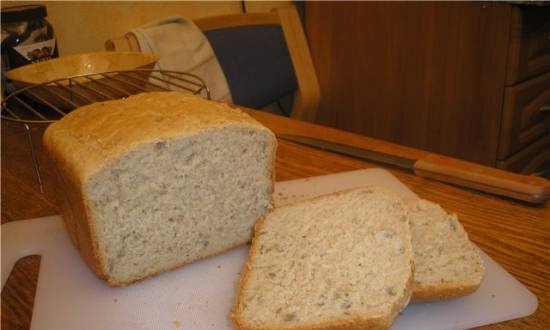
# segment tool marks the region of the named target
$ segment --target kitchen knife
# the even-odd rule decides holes
[[[419,159],[414,159],[367,149],[345,144],[304,136],[281,134],[277,134],[278,138],[308,146],[379,163],[388,164],[412,171],[418,176],[432,179],[497,195],[533,203],[541,204],[550,200],[550,182],[542,177],[528,176],[505,171],[453,158],[435,154],[429,154]]]

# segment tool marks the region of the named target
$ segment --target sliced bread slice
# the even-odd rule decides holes
[[[275,209],[256,224],[254,236],[247,263],[242,275],[240,292],[231,316],[241,329],[388,329],[397,315],[410,300],[414,267],[409,224],[404,206],[398,197],[378,189],[361,188],[324,196]]]
[[[424,200],[407,203],[407,207],[410,217],[415,270],[412,301],[430,301],[446,299],[462,296],[474,292],[479,286],[484,275],[485,270],[483,262],[477,250],[468,237],[466,232],[455,214],[449,214],[435,203]]]

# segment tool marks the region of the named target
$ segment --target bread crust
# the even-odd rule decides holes
[[[422,302],[433,302],[443,300],[451,299],[461,297],[472,293],[476,291],[479,287],[481,283],[466,285],[468,284],[462,284],[460,285],[448,283],[450,284],[443,284],[435,286],[426,286],[414,287],[411,299],[411,302],[415,303]]]
[[[48,166],[52,168],[53,175],[52,180],[59,213],[60,212],[67,231],[71,240],[90,269],[102,279],[107,281],[108,277],[102,268],[101,257],[98,251],[97,243],[92,234],[94,232],[93,223],[85,220],[91,216],[89,208],[83,195],[82,184],[80,178],[76,176],[70,165],[67,164],[63,157],[59,155],[58,149],[53,146],[50,139],[44,138],[44,145]]]
[[[242,316],[242,303],[244,299],[243,290],[249,279],[251,268],[255,261],[259,247],[259,235],[269,214],[266,214],[258,220],[254,227],[254,232],[246,263],[243,269],[239,283],[234,305],[230,316],[239,329],[244,330],[276,330],[280,329],[303,330],[382,330],[390,328],[395,318],[406,306],[411,299],[412,287],[414,280],[414,263],[411,257],[410,266],[410,272],[406,287],[397,303],[392,306],[392,310],[388,315],[375,318],[366,318],[358,316],[354,318],[349,318],[318,323],[310,325],[281,327],[275,328],[251,325],[246,323]],[[365,187],[361,188],[354,188],[329,194],[316,197],[306,201],[300,201],[292,205],[307,203],[311,201],[325,198],[328,196],[335,196],[344,194],[356,190],[381,191],[392,195],[399,201],[401,200],[393,193],[385,189],[377,187]]]
[[[71,240],[91,270],[110,286],[124,286],[160,273],[178,268],[195,260],[187,261],[149,275],[125,281],[118,281],[110,277],[106,267],[105,259],[100,252],[96,228],[96,222],[85,194],[85,188],[88,180],[98,173],[111,161],[127,153],[140,144],[151,143],[166,139],[187,137],[206,129],[240,126],[249,127],[262,130],[272,136],[271,165],[270,208],[272,208],[275,173],[274,169],[277,146],[275,135],[267,128],[242,111],[223,103],[208,101],[193,95],[175,92],[157,92],[134,95],[126,99],[91,104],[80,108],[70,113],[61,120],[49,126],[45,132],[43,141],[49,163],[54,173],[54,182],[58,206]],[[138,112],[130,127],[125,111]],[[223,251],[219,251],[203,258],[222,253],[245,243],[245,241],[236,244]],[[151,111],[151,107],[159,107],[162,111]]]

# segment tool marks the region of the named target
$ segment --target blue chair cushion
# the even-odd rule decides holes
[[[257,109],[261,108],[296,90],[297,86],[296,77],[282,29],[279,25],[258,25],[242,26],[204,31],[205,35],[209,41],[225,75],[235,104]]]

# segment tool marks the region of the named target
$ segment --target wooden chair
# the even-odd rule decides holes
[[[310,52],[297,10],[293,5],[275,9],[267,13],[247,13],[208,17],[195,20],[195,24],[204,32],[214,51],[226,76],[235,103],[252,108],[261,108],[267,100],[272,102],[277,100],[278,94],[290,91],[294,93],[291,115],[293,118],[311,121],[315,120],[320,98],[320,90]],[[127,51],[140,51],[139,45],[132,33],[127,36],[106,41],[106,50]]]

